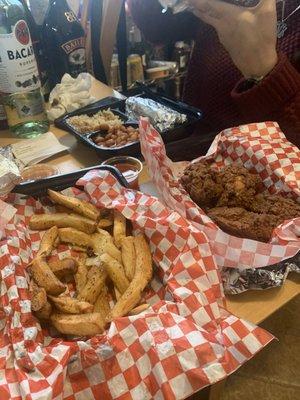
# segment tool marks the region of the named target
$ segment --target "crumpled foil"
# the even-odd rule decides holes
[[[187,121],[187,116],[176,111],[148,98],[135,97],[131,97],[126,100],[126,113],[129,118],[135,120],[139,120],[140,117],[148,117],[152,125],[156,128],[162,132],[174,127],[175,125],[182,124]]]
[[[227,268],[222,271],[222,275],[225,293],[230,294],[238,294],[248,290],[262,290],[282,286],[290,272],[295,272],[300,273],[300,251],[297,255],[289,259],[273,265],[262,268],[252,269],[254,268],[244,269]]]
[[[171,8],[175,14],[176,13],[182,12],[186,10],[192,10],[192,8],[188,3],[188,1],[182,0],[159,0],[163,8],[166,9]]]
[[[12,159],[8,158],[1,154],[2,152],[8,155],[9,150],[7,149],[0,152],[0,196],[2,196],[8,194],[14,187],[16,185],[21,182],[21,177],[19,169],[15,163]]]

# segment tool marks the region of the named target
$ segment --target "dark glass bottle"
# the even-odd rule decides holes
[[[85,43],[85,33],[80,23],[74,13],[69,7],[66,0],[50,0],[48,9],[45,18],[42,30],[42,36],[47,55],[49,80],[51,89],[58,83],[60,83],[61,79],[65,73],[69,73],[72,77],[76,78],[81,72],[86,72]]]

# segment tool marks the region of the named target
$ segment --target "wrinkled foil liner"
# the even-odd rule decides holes
[[[192,8],[188,3],[188,1],[182,0],[159,0],[161,4],[164,9],[168,9],[168,8],[172,9],[174,13],[177,13],[182,12],[186,10],[192,10]]]
[[[238,294],[250,290],[262,290],[282,286],[290,272],[295,272],[300,273],[300,251],[297,255],[289,259],[273,265],[262,268],[252,269],[237,269],[227,268],[222,271],[222,275],[224,288],[226,294]]]
[[[169,108],[159,103],[147,98],[135,97],[131,97],[126,100],[126,114],[130,119],[137,120],[141,117],[148,117],[152,125],[156,128],[162,132],[168,130],[176,125],[184,124],[187,120],[187,116]]]
[[[11,159],[4,157],[0,152],[0,196],[3,196],[9,193],[14,187],[16,185],[21,182],[21,177],[19,169],[15,163]]]

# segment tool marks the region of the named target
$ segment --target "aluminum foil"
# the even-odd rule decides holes
[[[175,14],[176,13],[182,12],[186,10],[192,10],[192,7],[190,7],[188,1],[182,0],[159,0],[161,4],[164,9],[165,10],[169,8],[171,8]]]
[[[135,120],[139,120],[140,117],[148,117],[152,125],[160,131],[165,131],[170,129],[174,127],[175,125],[182,124],[187,121],[187,116],[176,111],[163,105],[148,98],[135,97],[131,97],[126,100],[126,113],[129,118]]]
[[[0,196],[6,195],[8,193],[21,181],[21,177],[19,169],[12,159],[7,158],[1,154],[2,152],[0,154]],[[7,149],[6,152],[8,151]]]
[[[248,290],[261,290],[275,287],[279,287],[283,285],[289,273],[294,272],[300,273],[300,251],[297,255],[289,259],[273,265],[262,268],[252,269],[242,269],[226,268],[222,273],[224,288],[226,294],[238,294]]]

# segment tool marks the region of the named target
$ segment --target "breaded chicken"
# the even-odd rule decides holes
[[[208,210],[207,214],[223,231],[231,235],[239,237],[247,238],[264,242],[268,242],[270,240],[273,230],[282,222],[280,217],[273,215],[263,214],[259,214],[247,211],[245,209],[238,207],[216,207]]]
[[[181,179],[181,182],[186,191],[188,192],[193,201],[201,207],[205,209],[205,208],[212,207],[216,205],[222,193],[223,189],[221,185],[216,182],[217,171],[211,168],[210,164],[206,163],[199,162],[190,165],[184,172],[184,174]]]
[[[217,206],[244,207],[250,204],[253,198],[256,194],[259,188],[261,181],[258,175],[251,173],[245,168],[241,166],[231,165],[227,166],[217,173],[216,178],[217,183],[222,186],[223,190],[221,196],[217,202]]]
[[[300,204],[296,203],[294,200],[286,198],[280,195],[271,195],[266,193],[262,193],[255,196],[247,209],[250,211],[261,214],[263,213],[278,216],[282,219],[282,221],[295,218],[300,217]]]

